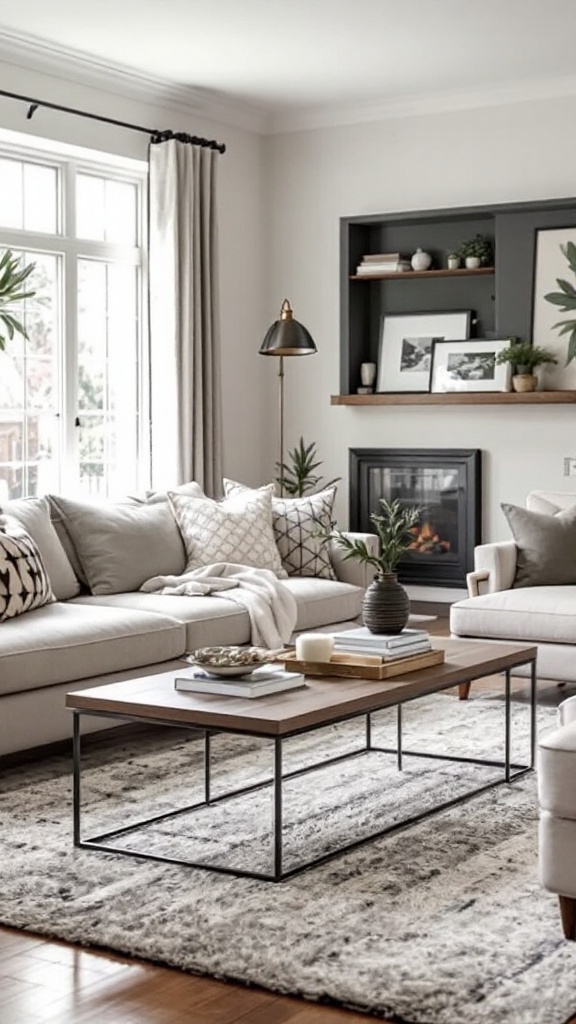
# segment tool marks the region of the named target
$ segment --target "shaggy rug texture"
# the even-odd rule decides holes
[[[55,758],[3,774],[0,796],[0,920],[4,924],[86,945],[95,945],[187,970],[358,1009],[410,1024],[563,1024],[576,1009],[576,945],[563,939],[555,896],[543,891],[537,879],[537,799],[534,773],[509,786],[503,785],[278,885],[72,847],[71,761]],[[294,779],[285,786],[285,846],[287,866],[397,819],[494,775],[493,769],[406,757],[403,773],[397,772],[393,756],[373,753]],[[87,751],[83,779],[84,835],[200,799],[203,744],[181,731],[161,730]],[[166,821],[120,842],[179,855],[217,858],[220,862],[270,867],[270,789]],[[406,748],[502,757],[504,705],[495,698],[464,701],[441,695],[408,705],[404,715]],[[272,751],[266,743],[221,735],[213,740],[215,791],[268,776]],[[290,741],[286,747],[286,770],[357,747],[363,743],[363,724],[360,720]],[[528,707],[513,705],[514,757],[527,759]],[[375,716],[375,742],[393,745],[396,715],[388,711]],[[554,711],[539,711],[539,731],[555,725]]]

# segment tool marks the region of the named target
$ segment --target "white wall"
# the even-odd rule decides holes
[[[155,129],[169,128],[216,139],[226,144],[227,151],[219,160],[219,237],[224,416],[224,470],[227,475],[256,484],[269,472],[262,440],[265,433],[258,396],[265,378],[263,360],[258,357],[258,348],[269,318],[262,285],[265,257],[263,241],[262,174],[262,145],[260,136],[214,123],[182,109],[171,108],[151,94],[146,101],[123,98],[119,87],[111,84],[110,91],[92,88],[53,76],[2,63],[2,89]],[[0,97],[0,127],[146,161],[149,136],[43,108],[37,110],[31,121],[26,119],[27,106],[23,103]]]
[[[287,294],[298,319],[305,323],[318,344],[318,355],[286,361],[287,444],[291,446],[301,435],[318,443],[325,477],[340,476],[338,519],[345,526],[348,513],[348,448],[353,447],[474,447],[484,451],[484,540],[505,539],[510,535],[498,503],[505,500],[521,504],[532,487],[576,491],[576,482],[563,477],[563,455],[576,455],[576,405],[428,407],[330,407],[330,395],[339,391],[339,218],[343,216],[575,196],[576,135],[570,128],[576,117],[576,98],[568,98],[399,119],[366,125],[297,132],[266,138],[268,248],[271,254],[269,294],[280,301]],[[564,387],[575,387],[573,367],[565,376]]]

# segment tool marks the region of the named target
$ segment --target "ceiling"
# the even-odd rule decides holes
[[[431,108],[461,106],[576,93],[576,3],[572,0],[161,0],[19,0],[0,8],[0,39],[3,57],[22,64],[22,54],[50,56],[65,69],[67,60],[101,72],[105,67],[144,80],[169,84],[193,100],[228,104],[226,109],[253,114],[263,131],[353,121]]]

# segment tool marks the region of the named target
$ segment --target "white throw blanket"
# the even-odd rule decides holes
[[[186,572],[179,576],[156,576],[146,581],[139,589],[145,593],[194,596],[217,595],[236,602],[245,608],[250,618],[251,628],[251,641],[252,645],[274,648],[282,647],[288,642],[296,624],[297,607],[295,598],[287,587],[269,570],[249,567],[232,563],[220,562]]]

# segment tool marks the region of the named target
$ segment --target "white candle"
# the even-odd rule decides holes
[[[296,637],[296,659],[304,661],[325,662],[330,660],[334,645],[334,639],[332,635],[320,633],[306,633]]]

